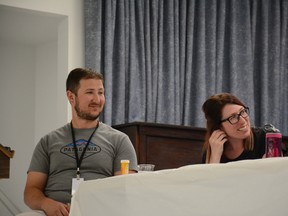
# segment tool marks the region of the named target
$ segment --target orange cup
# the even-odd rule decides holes
[[[128,160],[121,160],[121,173],[122,175],[130,173],[129,172],[129,165],[130,161]]]

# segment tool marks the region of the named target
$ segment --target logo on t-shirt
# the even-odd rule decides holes
[[[84,159],[90,156],[100,152],[101,150],[101,148],[95,144],[91,142],[90,142],[88,147],[87,148],[83,158]],[[71,143],[61,148],[60,152],[67,155],[67,156],[71,157],[75,159],[75,152],[74,145],[75,144]],[[87,143],[87,140],[81,139],[76,141],[76,145],[78,152],[78,157],[80,157],[80,156],[84,150],[85,147]]]

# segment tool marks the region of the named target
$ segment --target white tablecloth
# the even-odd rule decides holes
[[[111,177],[110,178],[88,181],[81,183],[78,190],[73,196],[72,201],[70,216],[90,216],[94,215],[101,216],[178,216],[221,216],[225,215],[230,216],[288,216],[288,158],[268,158],[257,160],[248,160],[224,164],[194,165],[187,166],[175,169]]]

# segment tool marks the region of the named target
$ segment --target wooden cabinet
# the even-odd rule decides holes
[[[203,128],[184,126],[153,123],[135,122],[134,123],[130,123],[112,126],[115,128],[127,134],[135,147],[138,159],[138,163],[148,163],[155,164],[155,170],[175,168],[182,166],[201,163],[202,151],[206,130]],[[288,136],[283,136],[283,142],[288,150]]]
[[[135,148],[138,159],[138,163],[148,163],[155,164],[155,170],[158,170],[172,168],[177,168],[181,166],[193,164],[197,164],[201,162],[202,147],[206,130],[205,129],[185,126],[172,125],[153,123],[136,122],[125,124],[112,126],[115,128],[127,134],[130,138]]]

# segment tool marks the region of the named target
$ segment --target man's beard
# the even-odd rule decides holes
[[[94,121],[94,120],[98,119],[98,118],[100,114],[100,113],[97,115],[91,115],[90,113],[83,111],[80,109],[78,100],[76,98],[75,110],[79,118],[86,120]]]

